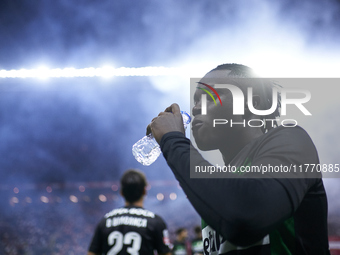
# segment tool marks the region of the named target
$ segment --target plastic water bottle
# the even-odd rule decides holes
[[[161,153],[161,149],[160,149],[159,145],[152,135],[152,133],[148,134],[150,135],[145,136],[134,144],[132,148],[132,152],[136,160],[142,164],[146,166],[150,165],[158,158]],[[185,111],[181,111],[184,126],[185,130],[187,126],[190,123],[191,119],[190,115],[186,112]]]

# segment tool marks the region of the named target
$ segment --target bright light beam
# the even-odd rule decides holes
[[[0,70],[0,78],[61,78],[84,77],[105,77],[105,78],[117,76],[158,76],[177,75],[181,75],[184,71],[178,68],[156,67],[148,66],[150,67],[131,68],[125,67],[115,68],[108,66],[101,68],[96,68],[92,67],[80,69],[72,68],[66,68],[62,69],[58,68],[54,69],[41,68],[37,69],[31,69],[9,70]]]

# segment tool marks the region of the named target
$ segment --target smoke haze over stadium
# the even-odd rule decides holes
[[[0,2],[0,70],[67,67],[80,68],[110,66],[117,67],[135,67],[158,66],[184,68],[192,71],[187,76],[120,77],[25,79],[0,78],[0,190],[3,191],[1,212],[6,213],[9,199],[14,195],[13,188],[18,187],[21,195],[29,190],[31,197],[41,195],[40,187],[56,184],[60,192],[68,189],[68,185],[91,182],[102,183],[106,181],[116,182],[126,168],[138,168],[144,171],[151,183],[170,183],[170,192],[178,192],[178,200],[160,204],[159,200],[150,200],[146,207],[154,208],[167,219],[171,218],[168,208],[179,208],[188,207],[190,212],[194,213],[183,193],[176,185],[175,179],[162,156],[151,167],[143,167],[132,156],[131,150],[132,144],[145,135],[145,128],[154,116],[173,102],[177,102],[185,110],[189,111],[189,79],[191,74],[200,76],[220,64],[228,62],[249,65],[260,75],[266,77],[339,77],[340,57],[340,2],[335,0],[317,1],[271,1],[267,0],[247,1],[188,1],[155,0],[127,1],[84,1],[80,2],[64,0],[56,1],[15,1],[5,0]],[[336,87],[329,100],[318,104],[318,118],[304,124],[319,150],[320,159],[326,163],[340,163],[338,159],[340,138],[337,132],[340,121],[336,118],[339,107]],[[340,216],[340,204],[337,198],[340,191],[339,179],[324,180],[328,194],[330,215]],[[331,120],[332,124],[320,125]],[[151,188],[150,194],[157,195]]]

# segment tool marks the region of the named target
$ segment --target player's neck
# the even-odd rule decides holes
[[[141,199],[135,202],[131,203],[127,201],[125,201],[125,206],[132,206],[139,207],[143,207],[143,199]]]

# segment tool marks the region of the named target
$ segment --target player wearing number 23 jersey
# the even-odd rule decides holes
[[[146,181],[144,175],[138,171],[132,170],[128,170],[123,176],[121,180],[121,192],[126,202],[124,207],[112,210],[103,217],[97,226],[89,248],[88,255],[99,254],[115,255],[116,254],[122,255],[129,254],[153,255],[155,250],[160,254],[170,254],[168,230],[165,223],[161,217],[150,211],[143,208],[143,198],[145,194]]]

